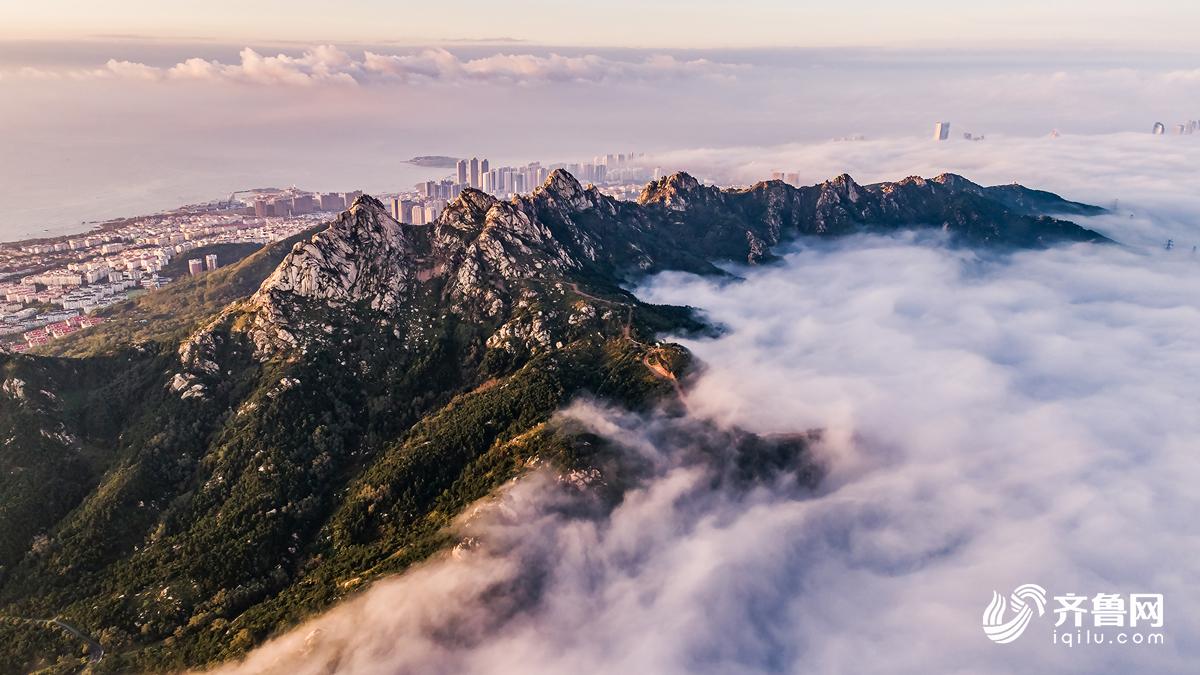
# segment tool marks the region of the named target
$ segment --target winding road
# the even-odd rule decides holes
[[[56,628],[69,634],[76,638],[85,642],[88,646],[87,656],[90,663],[94,664],[99,662],[103,657],[105,653],[103,646],[98,642],[72,625],[56,617],[51,619],[37,619],[4,615],[0,615],[0,619],[5,619],[42,626],[48,629]]]

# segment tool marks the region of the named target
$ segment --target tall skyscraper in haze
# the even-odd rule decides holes
[[[394,219],[400,223],[411,223],[411,215],[412,209],[415,204],[412,200],[393,198],[391,205],[391,212]]]
[[[943,141],[949,139],[950,127],[950,122],[939,122],[935,124],[934,139],[939,141]]]
[[[347,205],[342,195],[335,193],[326,193],[321,195],[320,200],[321,209],[325,211],[335,211],[344,209]]]
[[[471,187],[478,188],[480,184],[480,164],[478,158],[472,157],[469,163],[469,184]]]
[[[1153,127],[1152,133],[1155,135],[1165,135],[1165,125],[1161,122],[1156,122]]]
[[[457,161],[456,166],[457,173],[456,178],[459,185],[467,184],[469,177],[469,162],[465,159],[461,159]]]
[[[204,266],[201,259],[190,259],[188,262],[188,271],[190,275],[196,275],[204,271]]]
[[[479,170],[481,178],[482,175],[488,173],[489,169],[489,161],[485,158],[480,161],[480,168]],[[479,179],[482,180],[482,178]]]
[[[207,254],[204,259],[205,261],[205,268],[210,271],[217,269],[218,265],[218,260],[216,254]]]

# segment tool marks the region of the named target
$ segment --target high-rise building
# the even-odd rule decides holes
[[[297,195],[291,199],[291,210],[293,215],[297,215],[313,213],[315,205],[312,195]]]
[[[259,198],[254,201],[255,216],[260,218],[269,215],[269,204],[265,199]]]
[[[196,275],[204,271],[203,261],[200,259],[189,259],[188,264],[188,271],[190,275]]]
[[[343,197],[337,193],[325,193],[320,195],[320,208],[324,211],[340,211],[347,207]]]
[[[472,157],[469,163],[469,183],[471,187],[478,188],[480,185],[480,164],[478,158]]]
[[[1161,122],[1156,122],[1153,127],[1152,133],[1155,135],[1165,135],[1165,125]]]
[[[358,198],[363,194],[361,190],[357,190],[349,192],[343,193],[343,198],[346,208],[351,207]]]
[[[793,186],[799,186],[800,181],[800,177],[798,172],[788,172],[785,177],[785,182]]]
[[[469,162],[465,159],[459,159],[456,164],[456,178],[459,185],[467,184],[469,179]]]
[[[392,217],[400,223],[411,223],[411,215],[414,204],[411,200],[397,198],[392,200]]]
[[[771,175],[771,181],[781,181],[785,180],[785,173],[782,171],[773,171]]]
[[[447,202],[443,200],[435,200],[425,204],[423,210],[424,223],[428,224],[433,223],[444,210],[446,206]]]
[[[485,158],[480,160],[480,167],[479,171],[481,176],[489,171],[489,160]]]
[[[207,254],[204,259],[205,261],[205,269],[209,270],[209,271],[217,269],[218,265],[218,260],[216,254]]]
[[[481,185],[480,189],[485,192],[490,193],[494,192],[493,177],[494,179],[494,172],[483,173],[481,177]]]
[[[410,219],[408,222],[415,225],[421,225],[425,224],[424,213],[424,207],[419,204],[414,204],[410,210]]]
[[[935,124],[934,140],[943,141],[949,139],[950,127],[950,122],[939,122]]]

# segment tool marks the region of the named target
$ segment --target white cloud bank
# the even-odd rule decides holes
[[[265,55],[249,47],[241,49],[237,64],[199,58],[188,58],[170,67],[161,67],[126,60],[110,59],[102,68],[65,70],[22,68],[7,75],[15,79],[122,79],[126,80],[227,82],[260,85],[311,86],[329,84],[353,86],[374,83],[489,82],[519,84],[558,82],[600,83],[616,81],[650,81],[693,77],[712,78],[731,78],[740,66],[702,59],[682,60],[666,54],[648,54],[637,60],[621,60],[593,54],[566,56],[558,54],[517,54],[501,53],[475,58],[463,58],[443,48],[427,48],[414,53],[386,54],[368,51],[357,57],[333,45],[322,45],[307,49],[297,56],[287,54]]]
[[[723,338],[687,343],[708,366],[687,394],[691,415],[766,433],[826,429],[819,453],[829,472],[814,496],[772,484],[747,492],[711,488],[705,468],[679,461],[683,450],[658,430],[659,418],[641,419],[584,405],[567,412],[657,462],[649,480],[606,519],[580,518],[564,507],[565,495],[542,473],[519,482],[467,527],[482,545],[389,580],[225,670],[248,673],[827,673],[1192,672],[1200,651],[1193,638],[1200,633],[1200,491],[1200,379],[1200,260],[1187,249],[1077,246],[991,258],[901,236],[855,239],[797,249],[780,266],[744,271],[744,282],[722,283],[676,274],[659,276],[638,291],[650,301],[697,305],[731,329]],[[994,589],[1006,594],[1023,582],[1043,584],[1052,594],[1164,593],[1166,645],[1063,646],[1051,643],[1053,614],[1037,619],[1013,645],[994,645],[983,636],[979,619]],[[1168,211],[1176,228],[1196,177],[1149,172],[1156,160],[1113,167],[1100,147],[1089,164],[1043,167],[1076,191],[1103,173],[1145,210],[1139,218],[1109,217],[1088,223],[1119,239],[1153,228],[1155,195],[1174,192]]]

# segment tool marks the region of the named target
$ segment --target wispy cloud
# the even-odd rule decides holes
[[[321,45],[304,50],[299,56],[286,54],[265,55],[249,47],[241,49],[237,64],[196,57],[184,59],[169,68],[110,58],[103,67],[91,69],[57,70],[26,68],[9,73],[9,77],[24,79],[119,79],[157,81],[200,81],[282,86],[355,85],[378,83],[443,83],[486,82],[525,85],[554,82],[600,83],[618,81],[650,81],[685,78],[730,78],[743,66],[702,59],[683,60],[667,54],[650,54],[636,60],[621,60],[593,54],[567,56],[558,54],[500,53],[474,58],[463,58],[444,48],[428,48],[409,53],[393,54],[365,51],[358,57],[333,45]]]

